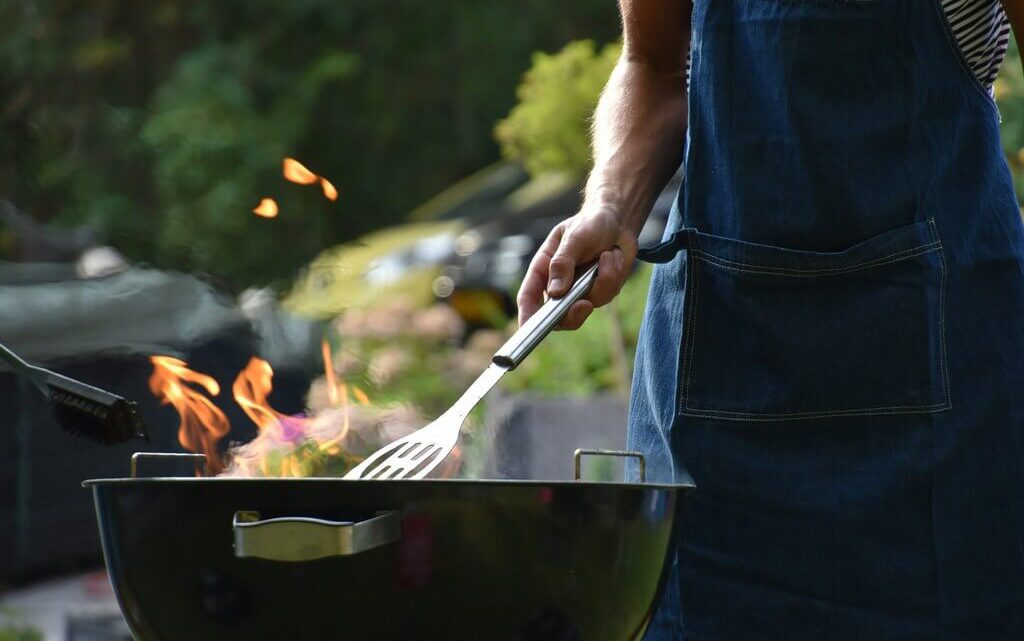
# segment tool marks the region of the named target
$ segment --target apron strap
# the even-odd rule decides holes
[[[687,239],[689,238],[691,230],[684,228],[673,233],[669,238],[654,246],[640,249],[637,254],[637,258],[642,261],[656,264],[660,264],[668,262],[672,260],[678,252],[687,247]]]

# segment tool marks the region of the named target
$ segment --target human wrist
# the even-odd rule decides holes
[[[629,233],[634,237],[638,236],[649,214],[649,207],[645,208],[636,204],[636,199],[628,197],[630,192],[625,186],[604,180],[600,181],[588,180],[584,192],[584,199],[581,213],[586,217],[604,218],[623,232]]]

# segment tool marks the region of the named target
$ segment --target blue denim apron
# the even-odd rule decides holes
[[[646,640],[1024,640],[1024,230],[1000,142],[997,109],[958,51],[936,0],[694,0],[692,70],[685,178],[664,244],[645,257],[661,264],[655,269],[637,358],[630,421],[629,446],[646,453],[652,481],[694,481],[698,488],[682,508],[674,570]]]

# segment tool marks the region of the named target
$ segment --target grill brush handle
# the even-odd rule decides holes
[[[254,558],[285,562],[299,562],[329,557],[352,556],[385,545],[396,542],[401,538],[399,511],[378,512],[373,518],[358,522],[334,521],[305,517],[288,517],[260,520],[260,513],[253,511],[237,511],[233,518],[234,554],[236,558]]]
[[[509,370],[515,369],[533,350],[564,318],[573,304],[583,298],[589,291],[596,279],[598,266],[596,262],[579,275],[567,294],[559,298],[552,298],[546,301],[543,306],[520,327],[515,333],[498,351],[492,359],[494,363]]]

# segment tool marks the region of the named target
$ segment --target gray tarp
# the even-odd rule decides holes
[[[179,352],[234,327],[248,326],[248,322],[231,300],[196,278],[180,273],[134,268],[101,278],[79,279],[66,266],[0,264],[0,340],[28,360],[43,362],[103,355],[129,355]]]

